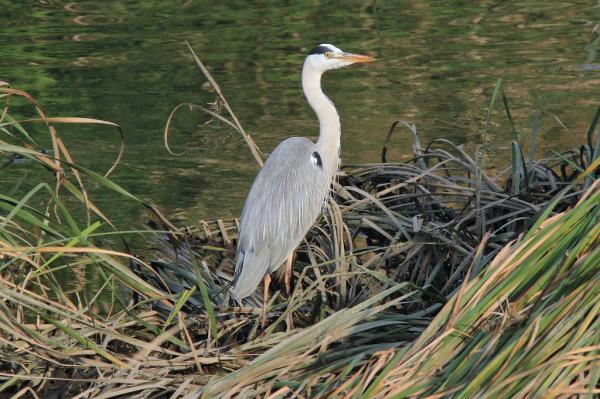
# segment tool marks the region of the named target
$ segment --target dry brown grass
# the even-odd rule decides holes
[[[76,165],[51,124],[92,122],[81,119],[39,117],[48,126],[55,145],[52,155],[41,153],[21,122],[11,119],[7,101],[0,122],[7,141],[0,141],[0,151],[11,158],[27,156],[57,177],[55,188],[43,182],[21,199],[0,194],[0,395],[13,397],[138,398],[253,397],[457,397],[592,397],[599,394],[600,366],[600,236],[599,147],[592,143],[600,111],[591,125],[588,142],[579,149],[542,160],[525,159],[515,138],[512,165],[495,176],[486,176],[479,161],[447,141],[438,140],[423,148],[413,126],[408,126],[415,138],[414,157],[407,162],[344,166],[336,185],[334,197],[298,252],[294,270],[294,290],[287,298],[281,286],[274,285],[266,329],[261,327],[261,294],[256,294],[241,306],[231,300],[226,286],[231,281],[237,221],[211,220],[186,229],[164,227],[133,232],[154,237],[154,253],[140,256],[100,245],[100,238],[111,235],[127,239],[129,233],[114,231],[85,191],[85,181],[95,182],[132,200],[138,200],[107,177]],[[81,273],[83,290],[72,292],[62,285],[61,272]],[[75,220],[64,196],[73,195],[89,214],[89,221]],[[39,106],[24,93],[2,85],[5,100],[18,95]],[[45,196],[44,208],[30,205],[32,196]],[[92,271],[96,284],[84,282]]]

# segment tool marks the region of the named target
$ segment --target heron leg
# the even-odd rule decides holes
[[[293,262],[293,253],[288,256],[288,257],[286,261],[286,265],[284,278],[285,282],[286,293],[288,297],[288,299],[291,294],[291,283],[293,268],[292,270]]]
[[[263,297],[262,322],[263,331],[266,325],[267,319],[267,308],[269,296],[269,287],[271,280],[270,274],[268,273],[264,276],[263,283],[263,290],[264,288]]]
[[[286,292],[288,300],[288,307],[289,305],[289,301],[291,298],[291,282],[293,270],[292,265],[293,267],[293,258],[294,254],[293,253],[289,255],[286,261],[284,279]],[[286,322],[288,331],[294,328],[293,321],[293,315],[291,311],[287,313]]]

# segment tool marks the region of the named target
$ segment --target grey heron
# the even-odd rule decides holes
[[[327,71],[358,63],[373,61],[372,57],[344,52],[331,44],[320,44],[312,49],[305,60],[302,71],[302,85],[305,96],[318,118],[320,129],[319,137],[316,144],[304,137],[292,137],[283,141],[275,148],[254,180],[241,214],[235,273],[232,291],[235,298],[240,300],[252,294],[262,279],[265,278],[265,302],[270,279],[269,275],[276,270],[288,259],[288,267],[291,267],[291,256],[317,218],[328,194],[332,180],[338,168],[341,130],[339,117],[334,104],[321,90],[321,76]]]

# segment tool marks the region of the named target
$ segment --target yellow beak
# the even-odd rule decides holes
[[[337,58],[355,63],[362,63],[375,61],[376,59],[372,57],[368,56],[350,53],[343,53],[337,57],[335,58]]]

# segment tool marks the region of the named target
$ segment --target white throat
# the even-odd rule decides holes
[[[321,88],[321,79],[322,73],[311,66],[308,58],[304,64],[302,72],[302,84],[304,93],[310,105],[316,114],[319,121],[320,131],[317,147],[323,159],[326,173],[332,178],[337,172],[340,147],[340,143],[341,129],[339,117],[335,107],[331,101],[323,92]]]

